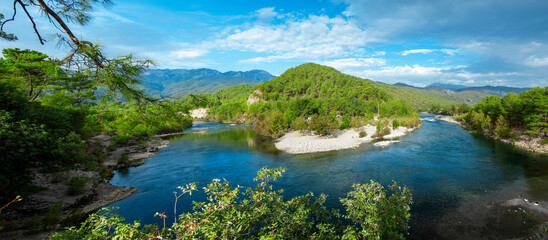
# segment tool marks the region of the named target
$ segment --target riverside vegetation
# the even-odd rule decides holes
[[[54,234],[50,239],[115,239],[119,238],[140,239],[203,239],[208,238],[219,239],[231,239],[235,238],[250,239],[368,239],[401,239],[405,238],[408,227],[410,205],[412,201],[411,192],[405,187],[401,187],[394,183],[390,186],[388,191],[379,184],[372,181],[368,184],[355,184],[347,197],[340,200],[347,213],[342,214],[334,210],[330,211],[323,204],[327,196],[322,194],[316,197],[311,193],[286,200],[280,195],[284,190],[274,191],[271,182],[282,176],[284,168],[272,169],[262,168],[254,180],[260,183],[254,188],[231,187],[227,181],[213,180],[203,189],[207,196],[207,202],[194,202],[194,212],[177,215],[175,206],[173,216],[165,213],[158,213],[154,215],[164,220],[164,226],[148,225],[143,227],[137,222],[125,224],[124,219],[114,214],[108,208],[93,214],[79,227],[71,227],[67,231]],[[179,198],[186,194],[190,194],[197,189],[197,183],[180,186],[175,194],[175,204]],[[169,217],[174,217],[176,221],[170,226],[165,226],[165,219]],[[342,224],[348,220],[351,224]]]
[[[465,126],[471,130],[504,140],[509,143],[514,143],[524,140],[524,144],[516,145],[529,150],[548,153],[548,86],[546,87],[536,87],[518,94],[510,93],[501,98],[497,96],[492,96],[482,99],[482,101],[474,106],[466,113],[455,116],[456,119],[462,122]]]

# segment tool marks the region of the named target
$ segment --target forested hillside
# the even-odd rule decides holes
[[[217,121],[240,122],[252,122],[256,131],[264,135],[280,137],[287,128],[298,130],[310,128],[316,121],[327,127],[321,129],[328,132],[337,129],[343,129],[362,124],[377,115],[387,118],[402,117],[404,125],[408,124],[413,125],[418,123],[418,117],[412,105],[401,99],[391,96],[385,91],[379,88],[371,81],[362,79],[341,73],[333,68],[311,63],[307,63],[288,70],[278,77],[266,82],[259,84],[253,88],[244,86],[233,87],[219,91],[213,94],[198,94],[185,98],[180,102],[196,107],[209,107],[209,119]],[[302,119],[311,117],[311,122],[307,122]]]
[[[223,73],[215,70],[202,68],[204,69],[148,69],[141,74],[142,84],[146,90],[145,92],[157,97],[161,97],[180,98],[188,96],[189,94],[210,93],[217,91],[230,86],[245,84],[252,86],[276,77],[265,71],[261,70],[255,70],[243,72],[237,71],[231,71]]]

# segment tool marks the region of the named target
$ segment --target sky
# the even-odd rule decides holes
[[[155,61],[154,68],[173,69],[211,68],[222,72],[261,69],[278,76],[289,68],[310,62],[331,66],[344,73],[390,84],[403,83],[421,87],[437,82],[474,86],[499,85],[518,87],[548,86],[548,1],[544,0],[342,0],[277,0],[231,1],[209,0],[148,1],[142,0],[114,0],[114,5],[107,8],[96,5],[92,21],[85,26],[69,24],[77,36],[86,40],[100,43],[107,54],[113,56],[132,54],[140,58],[148,58]],[[52,38],[57,31],[43,16],[36,19],[40,33],[50,40],[41,46],[29,21],[19,8],[16,20],[5,25],[5,32],[17,34],[19,40],[15,42],[0,40],[0,48],[14,47],[34,49],[61,59],[68,52]],[[2,4],[0,12],[10,18],[13,12],[12,5]]]

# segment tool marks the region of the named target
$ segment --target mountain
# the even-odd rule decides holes
[[[216,70],[203,68],[201,69],[150,69],[145,71],[141,76],[142,84],[147,93],[155,96],[164,97],[182,98],[190,94],[205,93],[212,93],[224,88],[237,85],[245,84],[253,86],[262,82],[267,81],[275,77],[271,74],[262,70],[254,70],[242,72],[240,71],[231,71],[223,73]]]
[[[481,92],[493,95],[501,96],[501,97],[507,94],[508,93],[512,92],[517,94],[530,89],[531,88],[518,88],[502,86],[485,86],[481,87],[468,87],[460,91],[474,91]]]
[[[476,86],[472,87],[470,86],[450,84],[440,83],[432,83],[425,88],[435,87],[439,88],[448,89],[460,92],[465,91],[473,91],[485,93],[490,95],[503,96],[511,92],[515,93],[519,93],[526,90],[528,90],[531,88],[521,88],[501,86]],[[398,85],[401,83],[397,83],[393,85]]]
[[[468,88],[469,86],[462,85],[450,84],[445,83],[441,83],[435,82],[437,83],[433,83],[425,87],[435,87],[447,89],[458,91],[462,89]]]

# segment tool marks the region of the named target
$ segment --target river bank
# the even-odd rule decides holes
[[[536,153],[544,154],[548,154],[548,144],[543,144],[544,138],[541,136],[530,136],[523,133],[523,131],[513,129],[516,137],[510,138],[503,138],[489,133],[483,132],[478,132],[491,138],[513,146],[520,149],[531,152]],[[438,115],[434,118],[444,121],[454,123],[464,128],[467,128],[463,124],[450,116]]]
[[[72,221],[77,221],[87,217],[87,215],[113,203],[131,196],[139,190],[135,188],[113,185],[97,172],[77,170],[71,170],[62,172],[48,173],[34,172],[33,185],[38,189],[43,189],[24,199],[23,205],[19,206],[16,212],[3,213],[11,216],[18,221],[6,223],[12,230],[0,233],[0,239],[45,239],[54,232],[62,230],[61,222]],[[151,157],[158,151],[168,146],[169,141],[156,136],[139,141],[132,139],[126,145],[111,148],[117,145],[110,140],[112,136],[104,134],[100,134],[89,139],[88,147],[95,151],[102,151],[104,158],[100,166],[109,170],[113,170],[142,165],[145,159]],[[41,215],[49,215],[45,217],[56,221],[44,220],[39,219],[44,216],[37,217],[37,212]]]
[[[274,145],[278,149],[284,152],[292,154],[301,154],[323,152],[333,151],[356,148],[360,146],[361,144],[371,142],[377,138],[373,137],[377,134],[376,127],[377,126],[368,125],[355,129],[343,130],[339,131],[333,136],[328,137],[309,134],[304,134],[299,131],[291,131],[275,141]],[[401,137],[417,128],[408,128],[400,126],[399,128],[391,129],[391,133],[381,138],[386,140]],[[398,141],[383,141],[375,146],[383,147]],[[360,138],[360,131],[366,132],[366,136]]]

